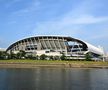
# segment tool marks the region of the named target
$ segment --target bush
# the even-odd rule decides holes
[[[85,60],[87,61],[91,61],[91,53],[87,53],[85,56]]]
[[[48,56],[49,60],[54,60],[54,57],[52,56]]]
[[[40,60],[46,60],[47,58],[48,57],[44,54],[43,53],[40,57]]]
[[[1,60],[8,59],[8,54],[4,51],[0,51],[0,58]]]
[[[53,60],[60,60],[60,58],[61,57],[57,56],[52,57],[55,59]]]
[[[62,56],[59,58],[62,60],[66,60],[66,57],[63,53]]]

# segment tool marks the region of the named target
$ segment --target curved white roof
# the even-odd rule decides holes
[[[79,41],[81,41],[87,45],[88,49],[87,53],[88,52],[90,52],[100,55],[104,55],[104,51],[100,48],[96,47],[95,46],[88,43],[82,40]],[[77,40],[80,40],[78,39],[74,38]]]
[[[104,51],[100,48],[94,46],[86,42],[84,42],[87,46],[88,47],[88,51],[101,55],[105,54],[104,53]]]
[[[75,38],[63,36],[59,36],[55,35],[57,36],[34,36],[36,37],[34,38],[44,37],[42,38],[47,37],[53,37],[64,38],[68,40],[66,41],[76,41],[83,44],[85,47],[86,48],[88,49],[87,53],[88,51],[99,55],[104,55],[104,51],[100,48],[94,46],[82,40]],[[7,51],[11,48],[16,44],[18,44],[16,43],[22,41],[20,40],[16,42],[9,46],[6,51]],[[25,40],[28,39],[33,38],[35,37],[30,37],[28,38],[23,39],[21,40]]]

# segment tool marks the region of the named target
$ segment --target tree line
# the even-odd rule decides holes
[[[0,51],[0,60],[3,60],[16,59],[14,60],[19,59],[26,59],[39,60],[67,60],[67,57],[63,54],[60,56],[48,56],[44,54],[40,55],[41,56],[31,54],[27,55],[27,53],[25,51],[21,50],[19,52],[15,54],[16,53],[10,52],[10,54],[4,51]],[[85,56],[85,60],[87,61],[91,61],[91,56],[88,52]]]
[[[27,59],[40,60],[59,60],[63,58],[59,56],[48,56],[44,54],[40,55],[41,56],[31,54],[27,55],[27,53],[25,51],[21,50],[17,53],[10,52],[10,54],[4,51],[0,51],[0,60],[4,60],[15,59]]]

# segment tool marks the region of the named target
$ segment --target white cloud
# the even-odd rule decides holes
[[[48,21],[36,24],[36,28],[33,30],[33,34],[37,33],[38,31],[38,33],[47,34],[53,33],[56,34],[62,34],[73,35],[78,34],[82,32],[83,32],[84,27],[89,24],[96,24],[101,23],[107,21],[108,21],[108,17],[95,17],[91,15],[81,15],[81,16],[74,18],[73,18],[70,16],[62,17],[61,19],[54,21]]]
[[[28,13],[33,12],[37,10],[38,10],[38,9],[40,6],[40,2],[38,0],[34,0],[29,4],[31,5],[29,5],[25,8],[23,8],[17,11],[13,12],[13,15],[20,15]]]
[[[90,24],[101,23],[107,21],[108,21],[108,17],[95,17],[92,15],[81,15],[77,17],[72,18],[74,17],[71,16],[69,15],[67,16],[62,18],[60,22],[60,23],[64,24],[63,23],[66,25],[67,23],[67,25],[80,24]]]
[[[91,15],[84,15],[74,18],[68,17],[68,19],[66,18],[65,17],[63,21],[68,23],[69,25],[69,23],[72,24],[91,24],[100,23],[106,21],[108,21],[108,17],[95,17]]]
[[[96,8],[100,7],[100,4],[99,4],[94,3],[94,2],[94,0],[89,1],[87,0],[83,2],[77,6],[69,12],[64,15],[59,17],[55,17],[54,20],[43,22],[37,23],[36,26],[33,31],[33,34],[52,34],[50,33],[57,34],[73,35],[75,36],[79,35],[84,32],[86,31],[84,30],[86,25],[97,24],[103,23],[104,22],[108,22],[108,16],[104,17],[105,16],[99,16],[101,17],[94,16],[92,12],[94,9],[94,8],[98,9]],[[91,7],[91,3],[92,5]],[[93,3],[95,4],[93,4],[92,3]]]

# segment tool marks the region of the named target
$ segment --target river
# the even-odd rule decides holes
[[[24,68],[16,69],[7,68],[3,69],[4,68],[0,69],[0,90],[108,90],[108,69],[89,69],[69,68],[68,69],[62,68],[37,68],[31,69],[33,68],[27,69],[22,69]]]

